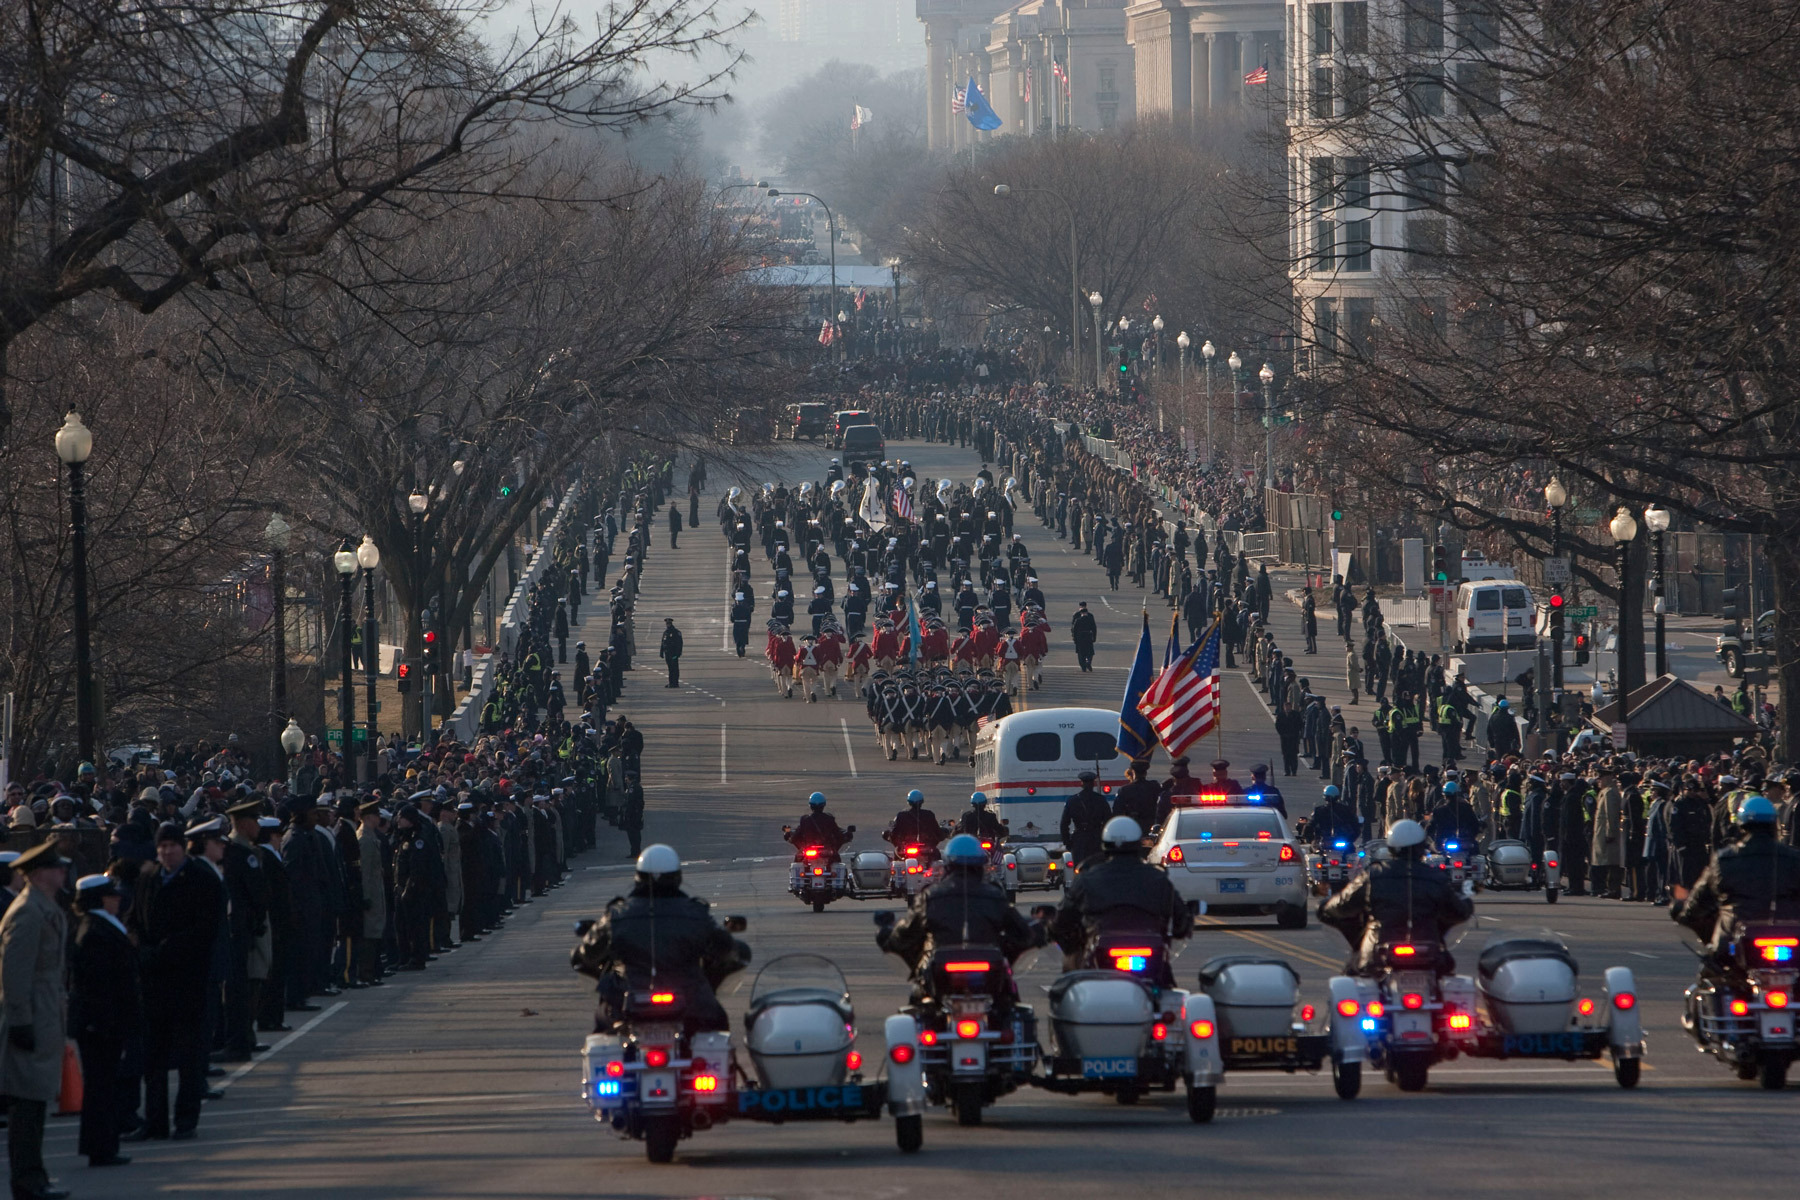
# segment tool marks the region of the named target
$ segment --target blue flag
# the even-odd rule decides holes
[[[1143,693],[1153,680],[1154,674],[1152,642],[1146,613],[1134,661],[1126,685],[1119,716],[1120,730],[1119,749],[1131,758],[1147,758],[1158,744],[1148,718],[1137,709]]]
[[[916,606],[910,599],[908,604],[909,614],[909,667],[917,669],[920,651],[921,630]]]
[[[978,87],[975,79],[971,76],[966,90],[965,105],[965,114],[972,125],[979,130],[990,131],[1001,128],[1004,123],[997,113],[986,100]]]

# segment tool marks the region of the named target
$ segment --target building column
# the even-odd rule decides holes
[[[1223,110],[1232,104],[1235,94],[1231,87],[1232,81],[1231,72],[1238,55],[1236,35],[1215,33],[1206,35],[1210,50],[1210,94],[1209,107],[1215,113]]]
[[[1191,119],[1192,97],[1192,57],[1191,39],[1186,10],[1175,10],[1170,13],[1170,35],[1168,53],[1169,89],[1170,103],[1174,119],[1179,125]]]
[[[1196,124],[1211,112],[1210,71],[1211,34],[1194,34],[1191,39],[1191,108]]]
[[[954,24],[942,21],[926,21],[928,63],[927,68],[927,127],[929,148],[935,150],[948,147],[950,137],[951,55]]]

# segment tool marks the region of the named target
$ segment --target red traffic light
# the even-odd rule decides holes
[[[1559,609],[1563,607],[1565,602],[1563,596],[1559,593],[1553,593],[1549,598],[1549,606],[1554,609]]]
[[[1578,633],[1575,638],[1575,644],[1577,648],[1585,647],[1587,643],[1587,635]]]
[[[402,662],[397,665],[397,677],[401,679],[405,679],[409,677],[411,672],[410,663]]]

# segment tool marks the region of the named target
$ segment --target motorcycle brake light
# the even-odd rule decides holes
[[[675,998],[674,993],[670,992],[657,992],[650,995],[651,1004],[660,1005],[672,1004]]]
[[[1215,1031],[1213,1022],[1202,1019],[1193,1021],[1190,1026],[1190,1035],[1197,1040],[1204,1040],[1212,1037]]]
[[[1296,853],[1292,845],[1283,843],[1280,848],[1278,858],[1280,862],[1290,862],[1294,861],[1296,857]]]
[[[990,841],[984,841],[980,844],[983,850],[991,850],[994,844]]]
[[[669,1060],[669,1052],[667,1048],[661,1047],[652,1047],[645,1051],[644,1060],[647,1066],[654,1068],[667,1067]]]
[[[1178,844],[1171,847],[1165,856],[1165,862],[1179,864],[1185,862],[1185,855],[1183,850]]]
[[[1392,952],[1395,957],[1414,957],[1417,953],[1417,948],[1411,945],[1401,944],[1392,947]]]
[[[982,1029],[980,1022],[973,1020],[962,1020],[957,1022],[956,1031],[958,1037],[964,1039],[974,1039],[979,1037]]]
[[[1316,1012],[1315,1007],[1309,1004],[1301,1007],[1301,1018],[1302,1022],[1310,1022],[1314,1019]]]
[[[1369,1002],[1366,1011],[1368,1016],[1378,1018],[1382,1016],[1385,1011],[1385,1006],[1378,1000]]]
[[[862,1057],[859,1052],[851,1051],[846,1056],[846,1069],[853,1071],[860,1069],[862,1065]]]
[[[933,1030],[925,1030],[921,1032],[919,1040],[922,1045],[929,1046],[935,1045],[937,1040],[937,1033]]]
[[[1592,1014],[1596,1005],[1593,1000],[1589,998],[1583,998],[1578,1002],[1577,1009],[1578,1013],[1583,1016],[1588,1016]]]
[[[705,1093],[717,1092],[719,1081],[717,1077],[712,1075],[701,1075],[694,1078],[693,1085],[695,1091]]]
[[[823,875],[824,871],[823,867],[816,867],[813,869],[813,873],[815,876],[819,875]]]
[[[1422,1008],[1424,1003],[1424,995],[1417,993],[1407,993],[1402,996],[1402,1007],[1409,1010],[1416,1010]]]
[[[1459,1013],[1449,1015],[1448,1024],[1452,1030],[1465,1031],[1472,1028],[1472,1018],[1469,1014]]]
[[[1152,1024],[1151,1035],[1153,1041],[1162,1041],[1166,1039],[1168,1031],[1167,1025],[1160,1022]]]
[[[989,968],[989,964],[984,962],[958,961],[953,961],[944,963],[944,969],[950,973],[985,973]]]
[[[1360,1009],[1360,1005],[1358,1001],[1346,998],[1338,1002],[1336,1006],[1338,1012],[1342,1017],[1351,1018],[1356,1017]]]
[[[1749,1008],[1747,1001],[1740,999],[1733,999],[1730,1003],[1730,1011],[1733,1016],[1742,1016],[1747,1015]]]
[[[605,1069],[605,1073],[610,1077],[616,1078],[622,1076],[625,1071],[624,1062],[615,1060],[607,1063]]]
[[[921,847],[917,846],[909,846],[904,849],[907,856],[918,856],[921,852]]]
[[[1628,1011],[1635,1007],[1636,999],[1633,993],[1624,992],[1613,995],[1612,1000],[1613,1007],[1620,1011]]]
[[[1765,1005],[1773,1009],[1786,1009],[1790,1001],[1789,993],[1785,991],[1771,991],[1764,994]]]
[[[805,857],[809,859],[817,857],[819,853],[818,848],[808,848],[803,851]]]
[[[914,1054],[914,1049],[910,1044],[900,1043],[890,1047],[889,1056],[893,1062],[900,1065],[904,1065],[912,1061]]]

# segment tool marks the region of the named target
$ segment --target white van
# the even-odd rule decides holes
[[[1536,648],[1535,603],[1528,588],[1515,581],[1462,582],[1457,591],[1452,635],[1454,652]]]
[[[1114,711],[1092,708],[1051,708],[1016,713],[982,726],[976,734],[974,788],[987,794],[1000,818],[1007,821],[1010,841],[1059,842],[1059,822],[1066,801],[1082,788],[1078,775],[1088,769],[1100,776],[1095,786],[1108,797],[1124,785],[1123,771],[1130,760],[1117,750],[1118,716]]]

